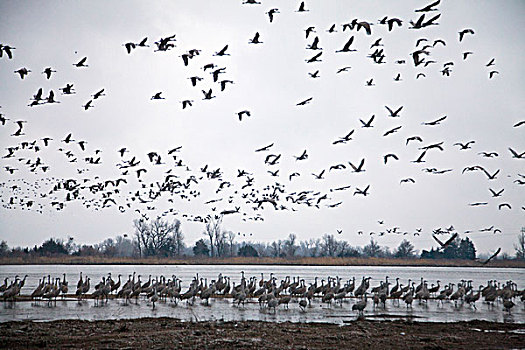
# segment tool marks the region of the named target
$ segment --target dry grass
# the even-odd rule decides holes
[[[473,267],[500,267],[525,268],[525,261],[513,260],[496,260],[484,265],[476,261],[466,260],[444,260],[422,259],[400,259],[378,258],[344,258],[322,257],[299,257],[288,259],[284,258],[264,257],[255,258],[249,257],[205,258],[199,257],[163,258],[156,257],[148,258],[102,257],[90,256],[82,257],[72,256],[38,257],[26,256],[28,257],[4,257],[0,258],[0,265],[51,264],[117,264],[180,265],[289,265],[348,266],[450,266]]]

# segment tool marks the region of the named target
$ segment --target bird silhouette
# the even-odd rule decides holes
[[[399,113],[403,108],[403,106],[400,106],[397,110],[393,111],[390,107],[386,106],[385,107],[388,111],[390,115],[388,116],[393,117],[400,117]]]
[[[401,126],[397,126],[399,127],[394,127],[394,128],[387,131],[382,135],[385,137],[397,132],[398,131],[403,127]]]
[[[85,64],[87,60],[87,57],[82,58],[79,62],[78,60],[78,62],[73,64],[75,66],[79,68],[82,67],[89,67],[87,66],[89,65]]]
[[[214,56],[222,56],[229,55],[231,54],[227,54],[226,51],[228,49],[228,45],[225,45],[222,49],[214,54]]]
[[[501,247],[497,249],[495,253],[492,254],[489,258],[482,262],[483,265],[486,265],[487,264],[497,256],[501,251]]]
[[[259,32],[256,32],[256,33],[253,38],[249,40],[249,43],[252,44],[259,44],[264,42],[260,41],[260,36]]]
[[[388,154],[383,157],[384,159],[384,164],[387,164],[388,159],[392,158],[396,160],[400,160],[399,159],[396,155],[391,153],[392,154]]]
[[[512,158],[521,159],[525,159],[525,152],[519,153],[512,149],[513,148],[508,147],[508,149],[511,153],[512,154]]]
[[[274,14],[279,13],[280,13],[278,9],[277,8],[273,8],[266,13],[268,14],[270,23],[272,23],[274,19]]]
[[[128,54],[131,54],[131,51],[136,48],[136,44],[131,42],[130,42],[123,44],[124,45],[121,45],[125,47]]]
[[[23,80],[31,71],[24,67],[19,69],[15,71],[13,72],[19,74],[21,79]]]
[[[354,171],[354,172],[359,173],[357,172],[362,172],[367,171],[364,168],[365,159],[363,158],[360,162],[358,166],[357,167],[349,161],[350,162],[348,162],[351,167]]]
[[[241,120],[242,122],[242,118],[245,114],[248,118],[249,117],[251,116],[251,112],[247,110],[242,110],[244,111],[237,112],[237,114],[240,122]]]
[[[305,3],[303,0],[300,4],[300,5],[297,11],[295,12],[308,12],[309,10],[305,8]]]
[[[311,98],[308,98],[296,104],[296,106],[303,106],[310,103],[313,99],[313,97],[309,97]]]
[[[459,32],[459,42],[461,42],[466,34],[472,34],[473,36],[474,32],[472,29],[464,29]]]
[[[438,125],[447,118],[446,114],[445,116],[439,118],[433,121],[429,122],[423,122],[422,125],[433,126]]]
[[[48,81],[51,77],[52,73],[56,72],[54,69],[53,71],[51,67],[46,67],[48,68],[45,68],[43,72],[42,73],[42,74],[46,74],[46,79],[48,79]]]
[[[305,28],[306,35],[306,39],[308,39],[308,38],[311,33],[315,33],[316,31],[315,32],[315,27],[312,26],[308,27],[306,30]]]
[[[270,144],[261,148],[260,148],[254,151],[256,152],[260,152],[267,151],[272,147],[273,147],[274,144],[272,144],[274,143]]]
[[[319,47],[319,38],[320,37],[316,36],[311,44],[307,45],[306,48],[306,49],[313,50],[321,50],[323,49]]]
[[[319,59],[323,52],[320,52],[318,53],[309,59],[305,60],[308,63],[320,62],[323,61]]]
[[[351,36],[347,42],[344,45],[342,49],[334,51],[337,53],[342,52],[353,52],[358,51],[354,49],[350,49],[350,47],[352,44],[354,40],[354,36]]]
[[[489,72],[489,79],[492,79],[493,78],[495,74],[499,74],[499,72],[494,70],[494,71]]]
[[[415,12],[423,12],[436,11],[438,10],[434,8],[440,4],[440,0],[438,0],[420,9],[416,9]]]
[[[358,188],[356,188],[356,189],[353,195],[354,195],[354,196],[358,194],[362,195],[366,197],[368,195],[369,195],[368,191],[370,187],[370,185],[369,185],[363,190],[362,190]]]
[[[361,119],[359,119],[362,124],[362,127],[365,128],[369,128],[374,127],[371,124],[373,121],[375,117],[375,115],[372,115],[370,119],[366,122],[365,122]]]

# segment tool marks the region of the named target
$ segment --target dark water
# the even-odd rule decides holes
[[[186,265],[8,265],[0,267],[0,278],[28,275],[22,294],[29,294],[37,287],[38,279],[49,274],[53,277],[61,277],[64,272],[70,284],[70,292],[76,286],[80,271],[91,278],[92,286],[109,273],[115,278],[120,273],[126,280],[128,275],[134,272],[145,282],[150,274],[154,277],[163,275],[169,278],[174,275],[183,280],[183,290],[187,287],[196,273],[209,281],[216,278],[219,273],[231,277],[231,281],[238,283],[243,270],[246,277],[256,276],[260,278],[262,272],[266,280],[272,271],[279,280],[287,276],[304,278],[306,283],[313,282],[315,277],[326,280],[328,276],[342,278],[342,284],[354,276],[358,282],[363,276],[372,277],[370,283],[371,287],[376,286],[388,276],[391,281],[398,277],[401,283],[406,284],[409,278],[419,283],[421,277],[425,278],[430,286],[440,280],[442,286],[450,282],[455,283],[465,280],[472,280],[472,286],[486,285],[488,280],[496,280],[503,283],[509,279],[518,284],[520,291],[525,287],[525,269],[441,267],[412,267],[324,266]],[[37,305],[27,302],[12,304],[3,304],[0,310],[0,322],[15,320],[34,320],[45,321],[61,319],[78,319],[97,320],[121,318],[154,317],[166,316],[187,320],[256,320],[280,322],[284,321],[301,322],[325,322],[341,324],[355,319],[358,315],[350,309],[355,302],[354,298],[349,298],[341,305],[329,307],[316,299],[304,313],[300,310],[296,300],[292,300],[288,310],[281,306],[276,311],[260,310],[257,302],[248,303],[244,306],[235,306],[230,299],[212,299],[209,306],[203,305],[198,298],[193,306],[183,302],[176,305],[169,303],[157,303],[154,311],[149,301],[140,299],[138,304],[125,305],[121,300],[110,300],[108,304],[103,306],[95,306],[92,299],[80,303],[75,300],[64,301],[58,300],[56,305],[48,306],[45,302]],[[491,307],[481,301],[477,301],[477,309],[464,305],[445,302],[442,306],[433,300],[421,305],[415,300],[412,308],[407,309],[402,302],[400,306],[389,299],[385,308],[381,307],[374,308],[370,299],[365,311],[365,317],[373,319],[410,318],[416,321],[452,322],[478,319],[499,322],[525,323],[525,308],[523,302],[516,300],[511,314],[504,312],[501,303]]]

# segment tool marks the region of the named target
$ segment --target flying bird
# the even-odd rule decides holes
[[[403,106],[401,106],[395,111],[393,111],[390,107],[386,106],[385,107],[388,111],[390,115],[388,116],[393,117],[400,117],[399,113],[403,108]]]
[[[323,170],[318,174],[316,174],[312,173],[312,174],[315,178],[316,179],[321,180],[319,179],[324,179],[323,174],[324,176],[325,170]]]
[[[504,191],[504,189],[502,189],[499,191],[494,191],[493,189],[489,188],[489,190],[492,194],[492,197],[500,197]]]
[[[345,44],[342,49],[334,51],[337,53],[342,52],[353,52],[358,51],[354,49],[350,49],[350,47],[352,44],[354,40],[354,36],[351,36],[347,42]]]
[[[273,144],[270,144],[261,148],[260,148],[254,151],[256,152],[260,152],[267,151],[275,144],[271,143]]]
[[[128,54],[130,54],[132,50],[136,48],[136,44],[131,42],[130,42],[123,44],[124,45],[121,45],[125,47]]]
[[[413,136],[406,139],[406,144],[407,146],[410,141],[414,141],[423,142],[422,138],[418,136]]]
[[[104,93],[105,89],[102,89],[100,90],[93,95],[92,94],[93,99],[97,99],[102,96],[106,96],[105,95]]]
[[[388,159],[391,158],[396,159],[394,160],[399,160],[399,158],[394,154],[388,154],[384,156],[384,164],[387,164]]]
[[[493,78],[495,74],[499,74],[499,72],[494,70],[494,71],[489,72],[489,79],[492,79]]]
[[[370,119],[366,122],[365,122],[361,119],[359,119],[362,124],[362,127],[365,128],[369,128],[374,127],[371,124],[373,121],[375,117],[375,115],[372,115]]]
[[[19,69],[15,71],[13,72],[19,74],[21,79],[23,80],[31,71],[24,67]]]
[[[358,188],[357,187],[354,193],[354,197],[356,194],[360,194],[366,197],[369,194],[368,191],[370,187],[370,185],[369,185],[363,190],[362,190]]]
[[[318,62],[322,62],[323,61],[319,59],[323,52],[320,52],[318,53],[309,59],[304,60],[308,63]]]
[[[308,159],[308,157],[307,150],[304,150],[302,154],[299,156],[295,156],[293,157],[297,160],[295,161],[304,160]]]
[[[456,146],[460,146],[460,150],[464,150],[471,149],[470,145],[475,143],[475,141],[470,141],[464,144],[460,142],[455,143],[452,145]]]
[[[472,34],[473,36],[474,32],[472,29],[463,29],[463,30],[459,32],[459,41],[460,43],[463,39],[466,33],[467,34]]]
[[[297,106],[303,106],[309,103],[313,100],[313,97],[309,97],[311,98],[307,98],[307,99],[300,102],[295,105]]]
[[[214,54],[214,56],[223,56],[228,55],[228,56],[231,54],[227,54],[226,51],[228,49],[228,45],[225,45],[222,49]]]
[[[245,116],[249,117],[251,116],[251,112],[247,110],[244,110],[237,113],[237,114],[239,118],[239,121],[243,121],[242,120],[243,115],[247,115]]]
[[[353,128],[350,132],[343,137],[339,137],[339,140],[334,141],[332,144],[334,144],[345,143],[353,139],[351,137],[355,130]]]
[[[501,210],[501,209],[507,207],[505,208],[512,209],[511,205],[508,203],[501,203],[500,205],[499,203],[498,209]]]
[[[256,32],[255,36],[251,39],[249,40],[249,44],[259,44],[264,42],[260,41],[260,36],[259,32]]]
[[[87,57],[82,58],[79,62],[73,64],[74,66],[79,67],[89,67],[87,66],[89,65],[85,64],[87,60]]]
[[[501,247],[497,249],[495,253],[491,255],[488,259],[482,262],[483,265],[486,265],[488,263],[498,255],[501,251]]]
[[[512,149],[513,148],[508,147],[508,149],[511,153],[512,154],[512,158],[521,159],[525,159],[525,152],[519,153]]]
[[[357,167],[349,161],[349,164],[356,173],[358,172],[362,172],[367,171],[362,167],[364,167],[365,159],[363,158],[360,162],[358,166]]]
[[[273,8],[266,13],[268,14],[270,23],[272,23],[274,18],[274,14],[279,13],[280,13],[278,9],[277,8]]]
[[[150,99],[151,100],[156,100],[165,99],[165,98],[161,96],[162,92],[158,92],[154,94]]]
[[[446,115],[442,117],[430,122],[423,122],[422,125],[424,125],[433,126],[438,125],[448,117]]]
[[[46,78],[49,80],[52,74],[53,73],[57,71],[51,69],[53,68],[50,67],[46,67],[48,68],[45,68],[43,72],[42,73],[42,74],[46,74]]]
[[[320,37],[316,36],[311,44],[307,45],[306,48],[306,49],[313,50],[321,50],[323,49],[319,47],[319,38]]]
[[[444,249],[450,245],[455,239],[458,235],[458,233],[456,232],[444,243],[439,240],[433,233],[432,237],[439,243],[440,246],[440,249]]]
[[[438,10],[434,8],[440,4],[440,0],[438,0],[420,9],[413,10],[416,12],[423,12],[436,11]]]
[[[391,134],[395,133],[401,129],[402,127],[403,126],[399,126],[397,127],[396,127],[387,131],[383,134],[383,136],[387,136]]]

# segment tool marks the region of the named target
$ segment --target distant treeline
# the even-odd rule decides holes
[[[441,249],[424,250],[420,253],[416,251],[411,242],[405,239],[392,251],[387,247],[381,246],[373,239],[363,247],[351,246],[348,241],[337,239],[334,235],[326,234],[320,238],[298,241],[295,234],[291,234],[285,239],[266,243],[260,242],[236,241],[241,238],[240,234],[221,229],[221,222],[213,219],[209,220],[203,233],[206,238],[200,239],[190,247],[185,244],[180,221],[169,222],[159,218],[148,223],[142,220],[134,220],[135,232],[133,238],[125,235],[109,238],[98,244],[84,245],[77,244],[72,236],[67,240],[52,238],[48,239],[39,246],[21,248],[21,247],[10,248],[5,240],[0,243],[0,257],[56,257],[61,256],[119,258],[190,258],[194,257],[223,258],[243,257],[288,259],[325,257],[330,258],[436,259],[473,260],[477,258],[475,246],[469,238],[457,238]],[[522,235],[516,248],[516,259],[524,259]],[[510,256],[502,255],[503,259],[510,259]]]

